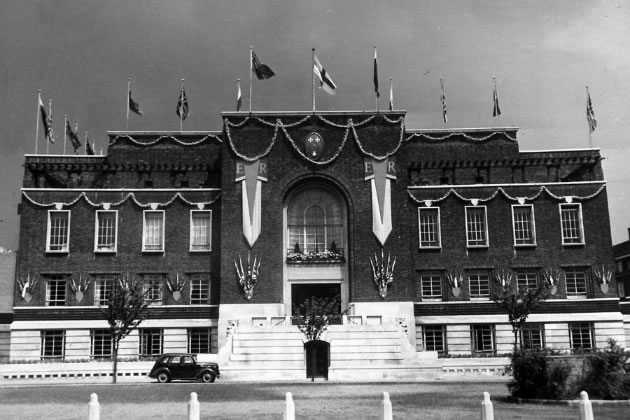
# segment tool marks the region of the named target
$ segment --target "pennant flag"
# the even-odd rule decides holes
[[[380,97],[378,81],[377,59],[377,51],[375,46],[374,49],[374,72],[373,70],[374,86],[374,87],[377,99],[378,98]]]
[[[336,86],[332,79],[321,64],[316,56],[313,56],[314,61],[314,65],[313,69],[314,73],[318,78],[320,82],[320,88],[326,92],[331,95],[335,95]]]
[[[240,111],[242,104],[242,97],[241,93],[240,78],[237,82],[237,101],[236,110],[237,112]]]
[[[68,120],[66,120],[66,124],[65,131],[66,129],[66,134],[70,139],[73,146],[76,155],[77,151],[81,146],[80,140],[79,140],[76,132],[72,129]]]
[[[43,126],[46,138],[52,143],[54,144],[55,142],[52,131],[52,116],[49,116],[45,108],[40,95],[39,97],[39,101],[40,113]]]
[[[444,124],[446,124],[448,120],[447,115],[447,106],[444,89],[443,82],[442,78],[441,80],[440,78],[441,84],[441,94],[442,112],[443,120]]]
[[[496,83],[493,92],[493,117],[496,117],[501,115],[501,111],[499,105],[498,96],[496,88]]]
[[[95,153],[93,147],[90,143],[88,138],[87,131],[86,134],[85,139],[86,147],[86,151],[87,155],[95,155]]]
[[[253,247],[261,232],[262,220],[261,216],[262,190],[262,181],[267,181],[267,162],[259,160],[251,162],[240,161],[236,163],[236,173],[235,182],[240,182],[242,191],[242,230],[250,248]]]
[[[592,105],[590,94],[590,93],[587,86],[587,99],[586,114],[589,127],[591,133],[594,132],[597,127],[597,122]]]
[[[252,56],[251,54],[252,62],[252,68],[256,75],[258,79],[267,79],[273,77],[275,74],[270,67],[260,62],[254,51],[252,49]]]
[[[390,89],[389,106],[389,110],[392,111],[393,109],[393,83],[390,83]]]
[[[129,109],[133,112],[139,115],[143,115],[143,114],[138,103],[132,98],[131,92],[129,89]]]
[[[188,117],[189,113],[189,107],[187,97],[184,86],[182,84],[182,86],[178,100],[176,112],[177,116],[183,121],[184,120]]]
[[[371,187],[371,193],[373,224],[372,228],[375,236],[383,247],[387,239],[392,230],[391,187],[391,180],[396,180],[396,166],[395,161],[389,158],[379,161],[373,158],[366,158],[364,161],[365,181],[370,181]]]

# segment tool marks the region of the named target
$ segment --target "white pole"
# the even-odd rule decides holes
[[[78,138],[79,130],[78,132],[79,125],[80,124],[76,123],[75,124],[74,132],[76,133],[77,140]],[[74,154],[77,154],[77,149],[75,149],[74,152]]]
[[[250,46],[249,62],[250,66],[249,77],[249,112],[251,115],[252,109],[252,83],[253,63],[253,46]]]
[[[383,392],[383,398],[381,402],[381,420],[391,420],[393,419],[392,412],[392,405],[390,400],[390,396],[388,392]]]
[[[63,153],[65,156],[66,152],[66,148],[67,134],[66,130],[67,124],[67,114],[65,114],[64,117],[64,124],[63,126],[64,134]]]
[[[100,405],[98,401],[98,398],[96,393],[92,393],[90,396],[90,401],[88,405],[88,420],[100,420]]]
[[[184,131],[183,130],[183,119],[184,99],[184,79],[181,79],[181,83],[180,100],[182,105],[179,112],[180,116],[180,132]]]
[[[589,399],[588,395],[586,391],[582,391],[580,394],[579,409],[579,420],[594,420],[592,408],[592,404]]]
[[[41,104],[41,90],[38,90],[38,98],[37,109],[36,116],[37,114],[36,123],[36,133],[35,150],[35,154],[37,154],[38,144],[39,125],[39,121],[41,117],[40,102]]]
[[[292,394],[291,392],[286,392],[285,404],[284,411],[283,420],[295,420],[295,407],[293,399]]]
[[[314,114],[316,107],[315,86],[315,74],[314,70],[315,62],[315,48],[312,48],[312,63],[311,67],[312,83],[312,110]]]
[[[484,392],[483,395],[483,400],[481,403],[481,420],[494,420],[493,409],[493,404],[490,399],[490,395],[488,392]]]
[[[190,400],[188,403],[188,420],[199,420],[200,418],[200,405],[198,400],[198,396],[196,392],[191,392],[190,396]]]
[[[128,78],[128,83],[127,98],[126,117],[126,129],[128,132],[129,116],[129,108],[130,102],[129,104],[130,90],[131,78]]]
[[[378,75],[377,71],[378,67],[377,60],[377,54],[376,45],[373,46],[374,50],[374,76],[375,90],[376,88],[378,83]],[[378,104],[378,99],[379,93],[376,89],[375,93],[376,112],[378,113],[379,109]]]

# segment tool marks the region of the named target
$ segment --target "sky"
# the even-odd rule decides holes
[[[194,131],[222,130],[221,111],[235,111],[237,81],[240,77],[245,109],[249,106],[249,46],[277,75],[271,79],[253,82],[252,107],[253,111],[304,111],[312,108],[312,48],[338,87],[336,96],[317,93],[317,110],[372,110],[376,107],[372,80],[373,46],[377,45],[381,96],[379,107],[386,110],[391,77],[395,109],[405,110],[408,129],[441,129],[440,77],[443,81],[448,105],[448,128],[496,127],[492,114],[493,76],[496,80],[501,109],[500,126],[520,128],[517,135],[521,151],[590,148],[586,111],[586,86],[589,86],[598,127],[592,136],[593,147],[601,149],[608,193],[613,244],[629,239],[630,213],[630,2],[619,0],[420,0],[317,0],[231,0],[227,1],[177,0],[0,0],[0,246],[17,251],[19,218],[17,214],[25,154],[36,153],[37,90],[46,104],[53,99],[53,126],[59,140],[48,148],[49,154],[62,154],[64,114],[96,143],[96,153],[107,153],[107,131],[126,130],[127,79],[132,78],[132,93],[145,116],[130,115],[129,131],[179,131],[179,120],[175,112],[181,82],[184,78],[191,113],[182,129]],[[48,152],[40,127],[38,153]]]

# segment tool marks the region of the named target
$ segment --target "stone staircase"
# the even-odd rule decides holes
[[[441,374],[441,366],[435,353],[416,353],[405,334],[397,324],[385,324],[381,325],[331,325],[321,338],[330,343],[330,357],[329,380],[337,381],[352,380],[413,380],[434,379]],[[221,364],[222,376],[235,380],[302,380],[306,379],[303,342],[304,336],[296,326],[288,325],[262,326],[239,326],[234,329],[231,338],[231,350],[228,361]]]

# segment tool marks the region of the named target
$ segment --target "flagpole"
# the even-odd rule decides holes
[[[88,155],[88,131],[85,131],[85,154]]]
[[[249,65],[250,63],[249,80],[249,112],[251,115],[252,109],[252,83],[253,63],[253,46],[250,46]]]
[[[374,73],[375,93],[375,104],[377,114],[379,112],[378,99],[379,95],[378,88],[378,84],[377,63],[377,54],[376,45],[373,46],[374,50]]]
[[[590,123],[588,121],[588,117],[587,120],[588,129],[589,137],[589,148],[591,148],[593,147],[592,136],[592,132]],[[590,98],[590,94],[588,86],[586,86],[587,102],[587,114],[588,112],[588,107]]]
[[[76,133],[77,141],[78,139],[78,130],[79,124],[77,123],[75,123],[75,127],[74,132]],[[79,153],[76,152],[78,152],[78,148],[75,148],[74,153],[75,155]],[[74,144],[73,147],[74,149]]]
[[[242,100],[241,97],[240,78],[237,78],[237,112],[240,112],[240,106],[239,102],[243,101]]]
[[[36,116],[37,114],[36,123],[36,133],[35,150],[35,154],[37,154],[38,145],[39,125],[39,121],[41,117],[40,102],[41,104],[41,90],[38,90],[38,96],[37,111]]]
[[[54,132],[52,128],[52,99],[49,99],[49,104],[48,117],[50,125],[49,128],[50,136],[51,137],[47,139],[46,144],[46,154],[49,154],[49,150],[50,138],[52,138]]]
[[[312,48],[312,64],[311,68],[312,82],[312,110],[315,114],[316,106],[315,83],[315,74],[314,70],[315,62],[314,63],[315,57],[315,48]]]
[[[495,97],[493,99],[495,108],[498,105],[496,105],[498,102],[498,93],[496,87],[496,78],[497,77],[493,76],[494,88],[494,93]],[[499,128],[499,122],[500,114],[497,110],[496,114],[496,118],[497,128]]]
[[[390,110],[393,110],[393,78],[390,78]]]
[[[128,83],[127,98],[126,117],[126,129],[128,132],[129,118],[129,108],[130,104],[129,100],[130,96],[130,90],[131,78],[128,78]]]
[[[184,92],[184,80],[182,77],[181,81],[181,85],[180,96],[181,106],[179,114],[180,120],[180,132],[184,131],[183,130],[183,116],[184,98],[183,94]]]
[[[64,156],[66,153],[66,146],[67,136],[67,132],[66,128],[68,124],[67,119],[67,114],[65,114],[64,117],[64,135],[63,152]]]
[[[442,96],[441,97],[442,112],[443,128],[446,128],[446,123],[445,114],[446,116],[445,109],[445,95],[444,90],[443,79],[444,78],[440,77],[441,91]]]

